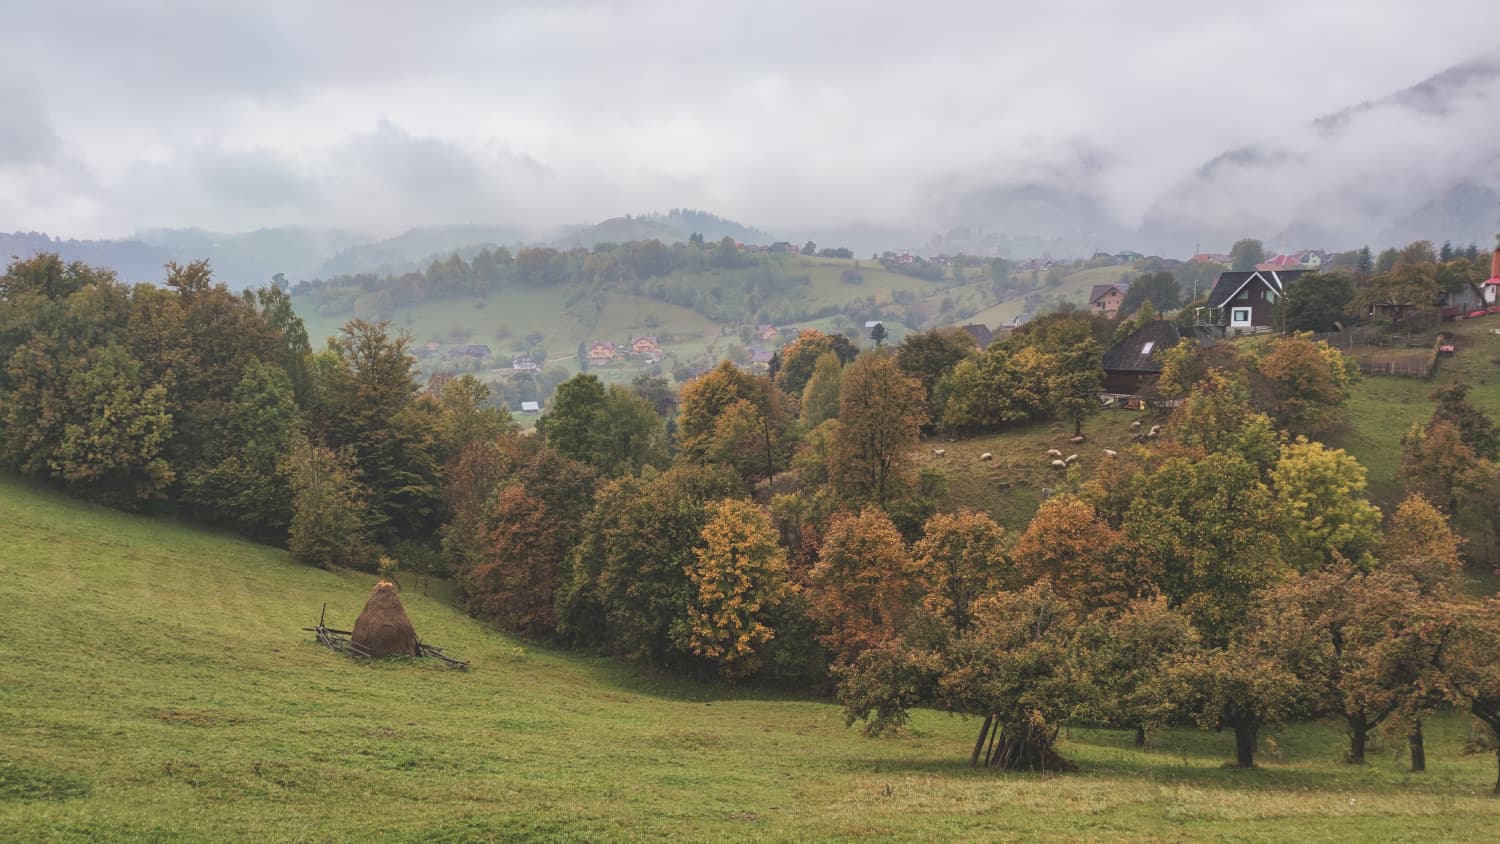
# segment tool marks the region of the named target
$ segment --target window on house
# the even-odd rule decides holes
[[[1154,347],[1154,341],[1146,341],[1141,348],[1141,355],[1150,355]]]
[[[1250,290],[1243,290],[1235,296],[1236,300],[1244,301],[1248,301],[1250,297]]]
[[[1232,322],[1237,323],[1249,323],[1251,318],[1251,309],[1247,308],[1236,308],[1232,310]]]

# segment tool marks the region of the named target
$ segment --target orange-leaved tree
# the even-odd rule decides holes
[[[821,639],[839,661],[849,661],[864,650],[897,635],[914,602],[913,567],[901,535],[884,511],[869,505],[857,515],[844,513],[833,517],[826,529],[818,560],[808,575],[809,613],[819,625]]]
[[[913,550],[916,584],[922,595],[922,606],[928,612],[944,621],[946,626],[959,635],[970,627],[974,604],[985,596],[1003,588],[1009,571],[1004,548],[1004,530],[989,515],[979,511],[964,509],[956,513],[935,515],[926,522],[922,539],[917,542]]]

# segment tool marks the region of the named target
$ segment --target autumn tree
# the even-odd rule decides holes
[[[1279,442],[1269,417],[1256,411],[1249,403],[1249,393],[1243,382],[1228,373],[1210,369],[1172,413],[1166,428],[1166,437],[1177,444],[1211,453],[1234,454],[1266,471],[1279,458]]]
[[[1011,552],[1018,574],[1027,582],[1047,578],[1059,594],[1087,609],[1103,606],[1120,606],[1144,588],[1149,588],[1148,573],[1137,571],[1133,556],[1125,546],[1123,535],[1100,519],[1090,503],[1074,495],[1058,494],[1042,502]]]
[[[1434,652],[1435,661],[1452,701],[1466,708],[1482,726],[1483,736],[1472,744],[1472,750],[1494,752],[1500,768],[1500,599],[1492,597],[1481,601],[1467,601],[1433,609],[1434,623],[1448,628],[1444,646]],[[1500,774],[1492,792],[1500,797]]]
[[[844,494],[853,498],[885,500],[908,452],[919,441],[921,426],[927,422],[921,383],[901,372],[889,355],[876,353],[862,356],[845,370],[841,386],[839,422],[833,445],[834,460],[830,468],[832,481]]]
[[[1353,458],[1340,449],[1332,449],[1300,437],[1294,442],[1283,445],[1280,459],[1272,470],[1270,486],[1284,521],[1281,537],[1282,554],[1287,563],[1302,573],[1313,570],[1342,557],[1367,570],[1375,564],[1371,553],[1380,540],[1380,511],[1364,498],[1366,470]]]
[[[1295,606],[1259,603],[1247,621],[1224,646],[1193,655],[1171,668],[1185,680],[1177,686],[1186,692],[1180,705],[1205,728],[1230,728],[1234,733],[1236,767],[1254,768],[1254,755],[1261,728],[1313,715],[1326,709],[1327,677],[1333,657],[1330,643],[1314,623]]]
[[[694,562],[685,568],[690,587],[685,623],[677,635],[686,637],[685,647],[713,664],[725,679],[738,679],[755,673],[764,661],[764,648],[777,634],[769,622],[773,610],[785,599],[788,589],[786,558],[766,510],[750,502],[732,498],[708,504],[699,547],[693,548]]]
[[[536,638],[551,635],[556,625],[554,602],[560,579],[560,564],[568,549],[566,531],[543,501],[529,494],[521,484],[500,489],[489,508],[487,524],[477,562],[461,571],[460,582],[473,610],[493,620],[500,628]]]
[[[788,395],[800,396],[812,374],[818,358],[832,351],[845,366],[857,357],[858,351],[846,336],[826,334],[813,329],[803,329],[793,341],[787,344],[774,354],[771,369],[771,375],[775,386]]]
[[[1478,457],[1463,440],[1461,431],[1451,421],[1439,420],[1425,427],[1414,423],[1403,437],[1401,454],[1397,477],[1406,488],[1444,506],[1450,515],[1457,515],[1462,500],[1479,486],[1481,465]]]
[[[1201,459],[1171,458],[1144,480],[1124,519],[1123,533],[1141,555],[1153,582],[1170,601],[1190,616],[1208,644],[1223,644],[1243,621],[1255,592],[1289,575],[1290,569],[1279,553],[1280,520],[1271,493],[1260,480],[1254,466],[1234,454],[1213,453]]]
[[[1267,353],[1252,360],[1256,377],[1253,386],[1256,402],[1289,434],[1311,436],[1329,431],[1342,420],[1342,408],[1351,388],[1359,379],[1358,368],[1344,354],[1323,341],[1314,341],[1303,335],[1278,339],[1272,343]]]
[[[866,732],[876,733],[904,723],[911,708],[922,706],[983,718],[970,763],[1010,770],[1055,771],[1074,767],[1057,752],[1060,723],[1080,706],[1085,694],[1074,664],[1073,646],[1079,622],[1077,612],[1043,583],[1020,591],[995,593],[978,602],[970,628],[956,637],[943,630],[914,628],[908,637],[894,639],[861,654],[853,664],[840,671],[839,698],[844,705],[846,721],[867,720]]]
[[[807,576],[809,613],[819,625],[822,640],[837,660],[850,661],[863,651],[895,636],[912,608],[916,594],[913,565],[901,535],[887,515],[877,507],[867,506],[859,514],[840,514],[831,519],[824,532],[817,562]]]
[[[1145,746],[1147,733],[1167,726],[1179,718],[1178,702],[1186,696],[1178,686],[1179,676],[1171,668],[1192,655],[1200,642],[1188,618],[1170,607],[1162,595],[1132,600],[1119,611],[1095,612],[1080,630],[1076,649],[1088,680],[1086,702],[1079,712],[1082,720],[1107,726],[1134,730],[1136,747]]]
[[[920,595],[923,610],[960,635],[971,627],[973,608],[979,600],[1003,587],[1011,574],[1004,549],[1004,530],[986,513],[969,509],[962,509],[956,513],[935,515],[926,522],[922,538],[912,547],[914,585]]]
[[[1386,313],[1393,324],[1399,323],[1404,316],[1413,311],[1431,310],[1439,292],[1436,265],[1428,263],[1417,264],[1401,262],[1389,269],[1379,272],[1357,291],[1352,302],[1358,307]]]
[[[788,447],[786,439],[788,419],[783,394],[769,380],[743,371],[727,360],[684,385],[681,392],[677,434],[681,459],[688,461],[703,461],[716,450],[722,450],[723,441],[719,425],[722,415],[736,402],[745,401],[754,412],[751,421],[759,433],[759,452],[766,477],[772,475],[784,462]]]
[[[1456,574],[1462,567],[1460,552],[1462,540],[1451,528],[1447,518],[1420,493],[1410,493],[1397,507],[1391,517],[1378,555],[1387,567],[1405,567],[1408,561],[1429,561]]]
[[[672,631],[685,623],[693,591],[686,572],[697,563],[692,550],[700,545],[709,503],[744,496],[744,486],[735,474],[723,466],[680,464],[663,472],[623,477],[601,485],[580,525],[580,538],[567,557],[559,606],[559,631],[570,641],[662,667],[679,667],[697,660]]]

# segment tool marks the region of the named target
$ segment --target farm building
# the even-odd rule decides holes
[[[1163,367],[1158,352],[1176,345],[1181,339],[1181,333],[1171,320],[1155,319],[1147,322],[1106,351],[1102,360],[1105,373],[1104,393],[1129,396],[1139,395],[1159,378]]]
[[[540,410],[540,403],[536,401],[522,401],[520,407],[522,413],[538,413]]]
[[[982,324],[967,324],[961,327],[967,333],[973,337],[978,347],[982,350],[986,349],[993,341],[994,337],[994,332],[988,327]]]
[[[611,343],[603,341],[596,341],[591,344],[586,353],[588,363],[607,363],[615,360],[617,355],[616,347]]]
[[[541,369],[540,365],[528,355],[521,355],[513,358],[512,363],[512,367],[513,371],[522,372],[535,372]]]

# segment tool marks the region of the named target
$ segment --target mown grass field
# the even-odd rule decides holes
[[[0,720],[0,841],[187,841],[846,840],[865,837],[898,840],[1489,840],[1500,818],[1492,757],[1460,755],[1468,723],[1456,714],[1429,722],[1429,772],[1412,776],[1387,744],[1359,769],[1337,764],[1342,738],[1333,727],[1308,724],[1267,735],[1276,748],[1254,772],[1224,769],[1229,737],[1185,728],[1158,736],[1144,752],[1123,732],[1071,730],[1062,748],[1081,770],[1061,775],[1012,775],[970,771],[964,766],[975,723],[921,712],[898,737],[873,740],[845,727],[835,704],[749,689],[722,689],[666,679],[607,661],[526,644],[491,631],[408,583],[404,599],[420,635],[474,661],[468,674],[410,660],[363,666],[328,653],[301,631],[327,602],[330,624],[351,624],[374,578],[300,567],[281,551],[173,523],[102,510],[0,478]]]

